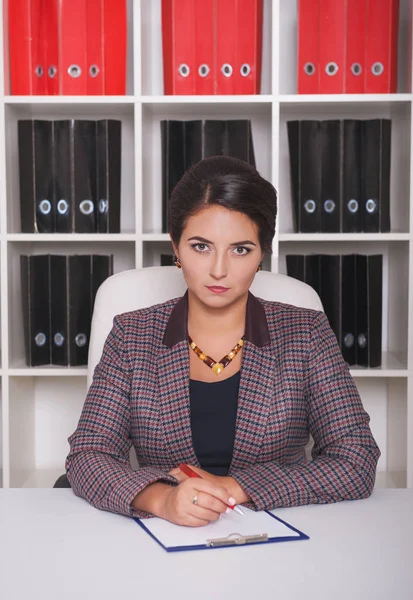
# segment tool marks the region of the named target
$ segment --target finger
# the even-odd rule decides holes
[[[203,507],[199,505],[191,505],[194,507],[189,508],[189,514],[195,518],[209,522],[207,523],[216,521],[221,517],[221,513]]]
[[[220,500],[208,493],[204,492],[198,492],[197,497],[197,505],[217,513],[224,513],[228,508],[228,504]]]
[[[189,478],[182,484],[187,486],[189,491],[190,488],[195,491],[202,492],[209,494],[218,500],[226,504],[234,504],[233,499],[225,488],[217,485],[216,483],[203,479],[198,478],[196,479]]]

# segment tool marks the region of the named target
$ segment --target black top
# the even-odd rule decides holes
[[[212,474],[223,476],[227,475],[232,458],[235,434],[238,394],[240,378],[240,370],[232,376],[224,380],[215,382],[206,382],[190,379],[190,405],[192,436],[195,452],[202,468]]]

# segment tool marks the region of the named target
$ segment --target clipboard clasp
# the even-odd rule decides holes
[[[244,535],[237,533],[232,533],[223,538],[207,539],[205,544],[209,547],[215,547],[235,545],[242,545],[250,543],[255,543],[268,541],[268,534],[264,533],[251,535]]]

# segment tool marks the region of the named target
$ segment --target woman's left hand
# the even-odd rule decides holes
[[[217,485],[226,488],[232,497],[236,500],[237,504],[248,502],[250,499],[238,483],[231,476],[216,476],[198,467],[191,465],[187,465],[202,478],[213,482]],[[177,466],[171,470],[168,474],[174,477],[180,482],[184,481],[189,478],[186,474],[181,471]]]

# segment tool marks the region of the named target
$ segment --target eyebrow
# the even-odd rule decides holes
[[[256,245],[253,241],[249,240],[244,240],[242,241],[234,242],[229,245],[232,246],[251,245],[256,246]],[[189,237],[187,241],[196,240],[200,241],[203,243],[213,244],[214,243],[210,241],[205,238],[198,236],[194,236],[190,238]]]

